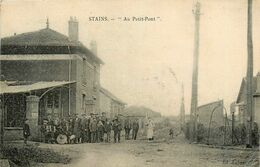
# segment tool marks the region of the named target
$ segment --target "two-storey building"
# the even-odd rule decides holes
[[[49,116],[64,117],[77,113],[79,114],[86,113],[88,114],[92,112],[96,113],[100,113],[100,90],[100,67],[103,63],[101,59],[96,55],[96,45],[93,41],[91,44],[92,49],[90,50],[79,41],[78,32],[78,21],[74,18],[70,18],[68,29],[68,36],[62,34],[50,28],[48,21],[46,28],[36,31],[15,35],[1,39],[1,54],[0,58],[1,68],[1,99],[3,103],[4,117],[6,130],[14,128],[21,128],[25,118],[29,119],[32,127],[36,127],[36,134],[38,130],[37,126],[41,124],[43,119]]]

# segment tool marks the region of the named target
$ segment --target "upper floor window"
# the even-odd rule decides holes
[[[98,86],[97,76],[98,72],[97,74],[97,69],[96,65],[94,65],[93,70],[93,76],[94,74],[93,78],[94,76],[93,81],[93,85],[94,91],[96,91]]]
[[[83,84],[87,84],[87,71],[86,58],[83,58],[83,65],[82,69],[83,67],[82,72],[82,82]]]
[[[82,94],[82,98],[81,107],[83,110],[84,112],[85,109],[85,105],[86,95],[84,94]]]

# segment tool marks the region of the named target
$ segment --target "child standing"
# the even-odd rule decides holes
[[[28,119],[26,119],[24,124],[23,129],[24,143],[27,144],[28,137],[30,136],[30,128],[28,122],[29,122]]]

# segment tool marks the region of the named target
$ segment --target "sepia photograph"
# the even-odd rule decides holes
[[[260,115],[260,0],[0,0],[0,167],[259,167]]]

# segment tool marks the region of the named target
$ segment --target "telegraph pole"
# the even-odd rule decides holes
[[[252,87],[253,79],[253,50],[252,31],[252,0],[248,0],[248,15],[247,34],[247,77],[246,75],[247,83],[247,106],[247,124],[247,139],[246,146],[248,147],[252,147],[252,133],[253,115],[253,91]]]
[[[4,118],[3,120],[4,114],[3,115],[4,111],[4,96],[2,96],[2,99],[0,96],[0,159],[3,158],[3,144],[4,128]],[[2,1],[0,0],[0,25],[2,20],[1,19],[1,17]],[[1,47],[2,49],[1,45],[2,47],[1,42],[1,25],[0,28],[0,57],[1,55]],[[0,65],[1,67],[1,63],[0,61]]]
[[[195,6],[195,11],[193,11],[193,12],[195,19],[195,25],[194,44],[193,63],[192,85],[192,87],[191,104],[190,113],[191,119],[190,138],[191,140],[196,142],[197,140],[197,114],[198,96],[198,67],[199,49],[199,31],[200,13],[200,4],[198,1]]]

